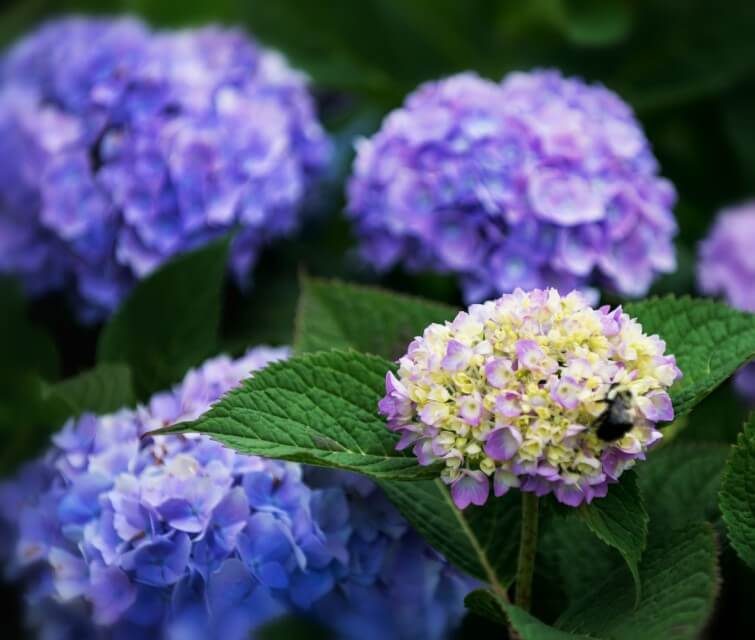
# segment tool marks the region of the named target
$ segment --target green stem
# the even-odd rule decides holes
[[[526,611],[530,610],[532,594],[532,586],[537,545],[538,527],[538,497],[532,493],[522,491],[522,512],[521,533],[517,569],[515,599],[515,604]]]

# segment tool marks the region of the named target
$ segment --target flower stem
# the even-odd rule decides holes
[[[522,510],[521,533],[517,569],[515,597],[515,604],[526,611],[530,610],[532,594],[532,586],[537,545],[538,527],[538,497],[532,493],[522,491]]]

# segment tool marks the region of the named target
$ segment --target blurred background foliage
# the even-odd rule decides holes
[[[694,293],[695,249],[720,207],[755,196],[755,2],[748,0],[607,0],[364,0],[183,0],[10,0],[0,12],[0,46],[4,46],[45,18],[71,12],[137,14],[157,26],[176,27],[216,22],[244,27],[267,45],[282,50],[292,63],[312,76],[322,118],[334,138],[337,152],[327,185],[311,208],[318,211],[299,238],[272,247],[255,272],[256,288],[247,296],[231,290],[226,306],[224,334],[226,348],[236,352],[257,339],[281,344],[289,339],[298,270],[362,280],[375,279],[355,258],[349,227],[342,216],[344,183],[350,167],[354,137],[376,131],[383,116],[420,82],[470,68],[495,80],[511,70],[552,67],[607,85],[631,103],[645,128],[665,175],[675,183],[680,197],[675,211],[681,230],[677,241],[678,271],[656,282],[653,293]],[[703,410],[683,434],[730,441],[739,428],[743,411],[729,390],[723,390],[709,415]],[[63,353],[63,374],[71,375],[92,363],[91,331],[83,332],[55,314],[54,332],[69,353]],[[396,272],[383,279],[386,285],[460,303],[454,281],[438,276],[411,277]],[[719,404],[725,404],[732,429],[711,429],[708,421],[718,415]],[[58,305],[50,301],[32,307],[31,316],[44,321]]]
[[[678,271],[655,284],[654,293],[695,294],[694,273],[696,248],[720,207],[755,197],[755,2],[748,0],[489,0],[147,0],[6,0],[0,11],[0,46],[5,46],[43,19],[66,13],[135,13],[157,26],[172,27],[218,22],[243,27],[265,44],[277,48],[313,79],[322,119],[336,142],[336,161],[319,198],[310,206],[316,213],[298,238],[277,244],[263,258],[255,273],[255,287],[248,295],[232,289],[226,295],[222,346],[235,353],[256,342],[287,343],[290,339],[298,270],[366,281],[377,279],[356,261],[349,228],[342,215],[344,182],[348,175],[354,137],[376,131],[382,117],[419,83],[469,68],[496,80],[511,70],[553,67],[614,89],[634,107],[650,139],[663,172],[678,188]],[[96,330],[78,328],[65,316],[56,300],[41,301],[25,310],[16,293],[4,287],[0,327],[8,345],[0,341],[0,377],[9,380],[0,401],[29,392],[22,376],[75,374],[93,365]],[[688,422],[673,429],[677,439],[733,442],[746,412],[728,385],[715,392]],[[60,358],[38,337],[38,353],[19,371],[12,341],[14,323],[23,323],[26,315],[53,333]],[[383,284],[460,304],[456,286],[449,278],[392,273],[382,280]],[[729,604],[719,614],[732,624],[747,608]],[[0,415],[0,425],[15,423],[19,417],[8,409]],[[737,584],[727,584],[727,592],[737,593]],[[38,420],[48,420],[47,409]]]

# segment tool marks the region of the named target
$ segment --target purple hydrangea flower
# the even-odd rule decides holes
[[[155,395],[147,406],[103,416],[86,415],[69,421],[53,439],[53,446],[44,458],[26,467],[15,480],[0,485],[0,522],[3,528],[1,552],[11,576],[24,581],[30,622],[43,637],[74,638],[98,637],[207,638],[246,639],[259,626],[287,612],[307,616],[327,627],[337,637],[370,640],[446,637],[463,616],[463,597],[474,583],[454,570],[419,538],[371,481],[353,475],[238,454],[205,437],[195,435],[142,437],[147,431],[201,415],[213,402],[252,371],[287,355],[286,349],[257,348],[236,362],[221,356],[193,371],[172,391]]]
[[[749,202],[739,206],[722,210],[719,214],[707,238],[700,244],[697,277],[700,288],[704,293],[722,296],[732,307],[755,314],[755,255],[752,250],[755,245],[755,202]],[[755,403],[755,363],[751,363],[742,368],[736,375],[735,385],[745,398]]]
[[[675,269],[675,254],[672,241],[677,229],[672,210],[676,194],[671,184],[658,176],[658,165],[641,128],[628,105],[607,88],[564,77],[552,70],[510,74],[498,85],[468,72],[422,86],[407,98],[403,107],[389,114],[377,135],[358,143],[353,176],[348,187],[348,208],[358,233],[364,258],[381,271],[400,263],[412,270],[432,270],[459,275],[465,298],[472,303],[520,287],[527,289],[552,285],[562,291],[598,285],[632,297],[644,294],[657,274]]]
[[[0,271],[18,275],[32,295],[62,289],[72,297],[83,320],[97,320],[115,308],[132,285],[177,252],[190,250],[239,226],[232,250],[231,268],[242,284],[262,245],[295,228],[302,199],[326,163],[330,146],[318,121],[303,76],[290,69],[278,54],[262,49],[241,32],[211,27],[190,31],[151,33],[144,24],[132,19],[67,18],[48,23],[16,44],[0,63]]]
[[[486,503],[491,493],[498,498],[514,487],[541,496],[551,493],[562,503],[575,507],[606,495],[609,487],[662,437],[656,423],[671,421],[675,415],[667,390],[681,374],[672,355],[665,355],[666,344],[657,336],[645,335],[639,323],[620,309],[592,308],[578,291],[562,297],[555,289],[526,291],[519,289],[496,300],[473,305],[450,322],[429,325],[399,360],[398,374],[386,374],[386,396],[379,402],[379,410],[387,419],[387,428],[401,436],[396,448],[412,447],[421,465],[442,462],[441,479],[450,486],[453,500],[459,509]],[[601,427],[612,420],[617,424],[601,434]]]

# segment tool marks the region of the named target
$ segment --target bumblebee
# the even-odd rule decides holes
[[[594,424],[598,438],[607,442],[612,442],[621,438],[632,429],[635,423],[634,416],[634,398],[632,392],[626,389],[622,390],[613,385],[609,390],[606,396],[607,407],[596,419]]]

